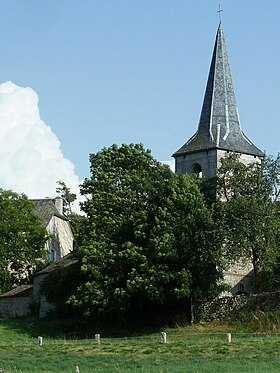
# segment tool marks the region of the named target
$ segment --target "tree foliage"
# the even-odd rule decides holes
[[[57,181],[58,187],[57,185],[56,192],[59,193],[63,200],[63,212],[66,216],[70,216],[72,213],[72,211],[71,204],[76,200],[77,196],[76,194],[71,192],[71,189],[67,187],[66,183],[62,181]]]
[[[81,241],[83,241],[84,232],[86,227],[86,217],[83,215],[78,214],[76,213],[72,213],[69,218],[70,218],[71,227],[73,234],[75,243],[75,247],[79,247],[81,243]]]
[[[221,166],[218,173],[218,195],[220,199],[218,203],[220,214],[219,218],[224,228],[225,243],[225,247],[230,258],[234,260],[241,258],[246,258],[252,261],[256,282],[256,286],[259,287],[258,277],[261,271],[264,271],[268,262],[274,262],[277,253],[279,249],[279,205],[277,201],[279,181],[279,159],[274,160],[271,158],[266,159],[261,163],[251,163],[247,166],[241,162],[239,156],[235,154],[231,154],[221,159]]]
[[[90,156],[91,177],[85,180],[80,190],[87,199],[82,205],[82,209],[86,214],[86,223],[81,244],[82,270],[88,279],[69,300],[72,304],[82,309],[88,315],[110,312],[123,312],[129,309],[139,312],[148,303],[157,304],[172,303],[193,297],[206,296],[214,293],[217,289],[216,285],[220,275],[218,264],[220,241],[214,234],[215,228],[210,211],[206,206],[199,188],[199,181],[186,175],[175,175],[168,167],[155,160],[149,151],[144,149],[141,144],[120,146],[114,145]]]
[[[273,224],[266,228],[271,230],[271,234],[273,237],[273,244],[269,249],[269,254],[263,264],[262,269],[262,274],[261,278],[262,282],[262,288],[265,290],[279,290],[280,282],[280,250],[279,252],[280,244],[280,154],[279,154],[274,158],[270,156],[265,158],[264,167],[264,176],[267,182],[270,187],[271,205],[271,217],[273,220]]]
[[[29,201],[25,195],[6,190],[0,189],[0,234],[1,238],[0,245],[0,292],[2,293],[23,282],[27,281],[36,266],[38,260],[45,258],[45,254],[44,245],[47,239],[47,233],[38,217],[34,212],[34,207],[33,203]]]

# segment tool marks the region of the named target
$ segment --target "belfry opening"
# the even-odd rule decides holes
[[[190,173],[198,175],[200,177],[202,177],[202,168],[200,164],[198,163],[194,163],[192,166],[192,172]]]

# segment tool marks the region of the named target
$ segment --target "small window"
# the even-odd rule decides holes
[[[238,286],[238,294],[240,294],[244,293],[244,285],[241,283],[239,283]]]
[[[56,261],[56,253],[54,249],[51,249],[50,256],[50,261],[52,261],[52,262]]]

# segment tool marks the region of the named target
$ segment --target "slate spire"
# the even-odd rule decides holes
[[[230,67],[227,53],[223,29],[220,21],[218,27],[208,79],[203,103],[197,132],[177,151],[172,155],[175,157],[199,151],[211,149],[220,149],[258,156],[264,156],[263,152],[252,143],[241,130],[240,123],[233,85]]]

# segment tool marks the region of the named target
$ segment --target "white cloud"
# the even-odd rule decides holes
[[[48,125],[40,118],[38,103],[38,97],[36,93],[33,89],[20,87],[11,82],[0,83],[0,187],[4,189],[11,189],[19,193],[24,193],[30,198],[35,198],[54,197],[56,194],[56,182],[60,180],[64,181],[71,191],[77,194],[79,193],[79,180],[75,172],[73,163],[64,157],[62,153],[59,140]]]

